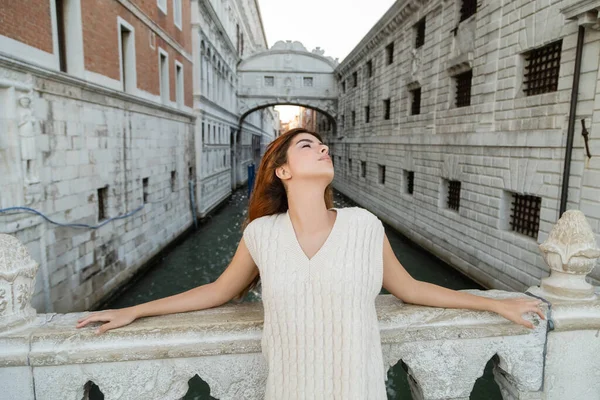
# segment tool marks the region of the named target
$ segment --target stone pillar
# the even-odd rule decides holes
[[[550,269],[550,276],[543,278],[540,287],[532,287],[527,291],[550,302],[548,315],[549,323],[545,360],[543,390],[546,400],[579,399],[599,399],[600,392],[600,360],[597,356],[600,352],[600,300],[596,288],[586,281],[586,277],[593,269],[600,255],[600,250],[596,244],[595,235],[582,212],[577,210],[567,210],[551,231],[547,240],[539,246],[543,257]],[[506,397],[521,399],[530,397]]]

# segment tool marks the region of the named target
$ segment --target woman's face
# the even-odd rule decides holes
[[[282,167],[286,171],[279,178],[288,179],[293,178],[296,180],[301,180],[324,179],[328,185],[333,179],[334,173],[333,164],[329,155],[329,148],[314,136],[308,133],[300,133],[293,138],[287,152],[287,163]]]

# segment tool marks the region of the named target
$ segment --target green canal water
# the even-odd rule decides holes
[[[142,276],[138,276],[121,295],[103,306],[102,308],[122,308],[176,294],[216,280],[229,263],[242,236],[241,225],[247,213],[247,201],[246,190],[237,190],[222,207],[200,223],[198,230],[190,234],[181,242],[166,252],[150,266]],[[467,289],[485,289],[413,243],[390,227],[384,224],[386,233],[397,257],[404,267],[414,278],[456,290]],[[388,399],[411,400],[412,396],[410,392],[407,375],[401,361],[389,370],[387,384]],[[478,379],[470,398],[474,400],[503,400],[492,374],[492,361],[485,368],[483,376]],[[189,380],[190,388],[184,399],[189,400],[205,400],[214,399],[210,394],[210,388],[200,377],[196,376]],[[339,193],[335,193],[334,207],[348,207],[358,205]],[[90,393],[90,398],[94,400],[104,398],[95,386]],[[257,296],[250,294],[245,301],[261,301]],[[383,287],[380,294],[389,294]]]

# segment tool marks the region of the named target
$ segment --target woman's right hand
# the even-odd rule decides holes
[[[130,306],[129,308],[117,309],[111,309],[95,312],[79,319],[76,328],[82,328],[91,322],[102,321],[108,322],[100,326],[94,333],[99,334],[106,332],[108,330],[124,326],[129,324],[137,318],[136,314]]]

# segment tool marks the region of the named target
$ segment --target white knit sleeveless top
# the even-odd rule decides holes
[[[307,399],[374,400],[386,400],[385,375],[375,300],[381,289],[383,276],[383,251],[384,229],[380,220],[371,212],[359,207],[344,208],[334,208],[337,212],[335,223],[328,238],[316,254],[309,260],[298,243],[288,212],[259,218],[248,224],[243,234],[245,243],[260,272],[264,313],[264,326],[261,345],[269,369],[265,394],[267,400]]]

